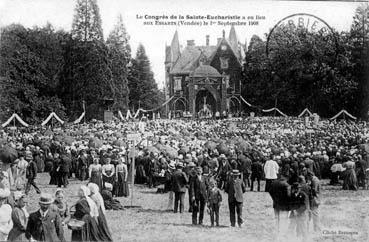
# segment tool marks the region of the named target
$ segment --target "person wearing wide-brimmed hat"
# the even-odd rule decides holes
[[[63,233],[63,229],[61,220],[60,215],[56,212],[50,209],[50,205],[54,202],[54,200],[51,194],[43,193],[40,198],[39,202],[40,208],[39,210],[35,212],[30,214],[29,219],[26,230],[26,239],[33,239],[39,241],[65,241]]]
[[[183,163],[182,162],[178,162],[176,166],[176,170],[172,175],[172,188],[175,195],[174,209],[174,213],[177,213],[178,209],[178,205],[180,208],[179,210],[181,214],[184,210],[184,199],[186,191],[186,186],[188,183],[188,178],[186,174],[182,171],[183,167]]]
[[[222,153],[219,157],[219,164],[218,175],[217,175],[219,182],[218,187],[222,190],[227,180],[227,176],[230,170],[231,172],[232,168],[229,162],[228,161],[227,157],[223,154]]]
[[[298,237],[302,236],[302,240],[307,242],[307,224],[308,214],[307,214],[310,208],[309,201],[309,195],[305,193],[302,189],[302,184],[298,182],[296,182],[292,184],[291,188],[290,209],[292,210],[290,216],[290,223],[289,227],[294,233],[293,228],[296,227],[296,233],[297,237]]]
[[[8,203],[7,205],[6,200],[10,195],[10,190],[1,186],[0,191],[0,241],[6,241],[9,233],[12,228],[13,224],[11,218],[12,208]]]
[[[201,167],[197,167],[195,168],[196,174],[196,176],[191,178],[189,187],[190,191],[189,194],[191,194],[192,212],[192,224],[195,225],[197,224],[202,225],[203,221],[204,211],[207,200],[208,178],[202,175],[202,169]],[[199,213],[199,218],[197,221],[197,213]]]
[[[228,201],[230,214],[230,218],[231,226],[234,227],[236,223],[236,212],[237,214],[237,224],[238,222],[239,227],[241,227],[243,223],[242,213],[243,203],[243,194],[246,190],[245,184],[244,183],[242,179],[240,178],[241,174],[238,170],[232,170],[231,175],[226,183],[224,191],[228,194]]]

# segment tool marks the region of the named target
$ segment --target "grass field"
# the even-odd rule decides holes
[[[138,185],[135,188],[133,205],[141,206],[141,208],[130,208],[120,211],[107,211],[107,219],[114,241],[259,241],[276,241],[276,236],[274,216],[270,195],[264,192],[253,192],[247,191],[244,195],[244,203],[243,216],[245,222],[242,228],[230,228],[227,195],[223,194],[223,202],[220,211],[220,227],[210,228],[210,216],[205,211],[204,226],[191,226],[191,215],[188,211],[188,198],[186,193],[185,213],[181,214],[167,211],[168,199],[168,194],[157,194],[155,189],[150,189],[144,186]],[[323,189],[321,198],[320,215],[322,232],[318,234],[310,233],[310,241],[369,241],[368,231],[369,223],[369,191],[342,191],[340,187],[335,187],[324,185],[327,181],[323,181]],[[77,191],[81,182],[71,178],[70,184],[66,191],[67,200],[70,206],[77,200]],[[48,185],[49,179],[48,173],[38,174],[37,183],[43,192],[54,193],[57,187]],[[27,211],[33,212],[38,209],[38,196],[32,188]],[[130,198],[118,198],[124,206],[131,205]],[[70,231],[66,230],[66,239],[70,241]],[[338,234],[343,232],[353,232],[356,234]]]

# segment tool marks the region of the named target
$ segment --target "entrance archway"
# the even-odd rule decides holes
[[[233,96],[230,98],[229,99],[229,112],[234,114],[240,111],[241,107],[241,105],[240,100]]]
[[[195,109],[196,113],[199,117],[202,116],[202,117],[209,116],[210,113],[213,117],[217,109],[217,105],[216,100],[212,93],[210,91],[206,90],[199,90],[196,96],[195,105]]]
[[[183,98],[178,98],[173,102],[172,106],[173,104],[173,108],[175,115],[175,117],[183,117],[184,111],[185,113],[187,109],[186,106],[186,100]]]

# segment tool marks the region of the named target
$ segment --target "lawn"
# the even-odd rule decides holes
[[[175,213],[167,210],[168,200],[168,194],[157,194],[155,189],[150,189],[141,185],[135,185],[133,204],[141,208],[130,208],[120,211],[107,211],[107,219],[114,241],[259,241],[275,241],[276,237],[274,215],[270,195],[264,192],[253,192],[247,191],[244,195],[244,203],[243,216],[245,222],[242,228],[230,228],[227,195],[223,194],[223,202],[220,211],[220,227],[210,227],[210,217],[205,211],[204,226],[191,226],[191,215],[188,211],[188,197],[186,193],[185,214]],[[322,233],[310,233],[311,241],[368,241],[369,211],[368,207],[369,201],[369,191],[343,191],[338,187],[323,185],[320,213]],[[70,205],[76,202],[78,188],[81,184],[79,180],[71,179],[70,184],[66,191],[67,200]],[[43,173],[38,175],[36,182],[43,192],[54,193],[57,187],[48,185],[50,175]],[[39,197],[32,188],[27,211],[34,212],[38,207],[37,203]],[[118,198],[124,206],[131,205],[131,198]],[[70,240],[70,231],[65,229],[66,240]],[[339,234],[343,232],[356,234]],[[323,180],[323,184],[328,182]]]

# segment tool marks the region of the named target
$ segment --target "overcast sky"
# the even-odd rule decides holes
[[[180,44],[186,46],[186,40],[194,39],[196,44],[205,46],[205,36],[210,34],[210,45],[216,45],[216,39],[222,36],[222,29],[226,31],[227,37],[230,27],[217,26],[143,26],[143,19],[137,19],[137,15],[193,15],[216,15],[265,16],[265,20],[260,20],[257,26],[236,26],[236,31],[239,39],[242,43],[250,39],[252,35],[256,34],[262,37],[280,20],[289,15],[299,13],[305,13],[312,14],[324,20],[333,28],[340,30],[349,30],[355,10],[360,3],[356,2],[323,2],[313,1],[309,2],[277,1],[214,0],[187,0],[183,1],[165,0],[97,0],[100,10],[105,39],[116,23],[118,14],[122,14],[124,23],[131,38],[130,43],[133,49],[132,53],[133,57],[139,42],[144,45],[159,87],[163,87],[164,79],[164,57],[165,43],[170,44],[174,31],[178,29]],[[49,22],[57,29],[71,30],[76,0],[0,0],[0,25],[4,26],[13,23],[19,23],[27,27],[42,26]]]

